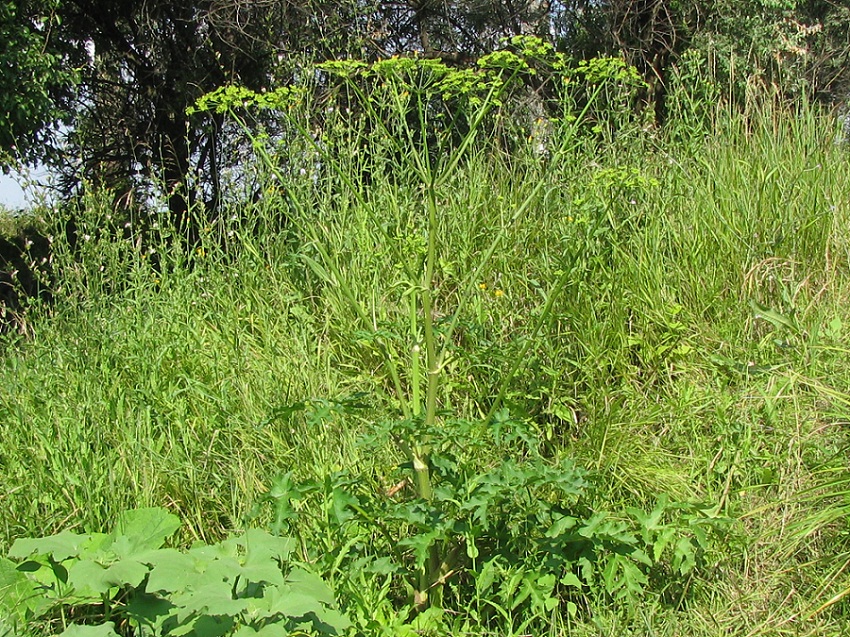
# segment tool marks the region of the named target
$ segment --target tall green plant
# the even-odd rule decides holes
[[[425,217],[423,250],[405,254],[374,213],[370,216],[375,227],[384,237],[406,276],[405,292],[409,305],[408,354],[401,354],[378,334],[369,310],[353,291],[350,277],[331,255],[319,224],[312,224],[302,201],[293,199],[299,234],[308,237],[320,260],[303,257],[318,276],[337,288],[363,329],[372,331],[393,389],[393,398],[405,422],[421,423],[413,428],[403,426],[394,438],[410,464],[418,498],[430,503],[434,494],[431,456],[434,432],[438,431],[440,386],[460,317],[495,252],[501,247],[512,224],[527,213],[549,184],[545,173],[538,173],[521,201],[477,255],[477,263],[458,284],[450,317],[437,328],[437,280],[440,268],[440,204],[460,164],[479,151],[483,121],[502,105],[503,97],[521,70],[528,68],[523,58],[504,50],[482,59],[480,72],[453,71],[438,61],[398,57],[368,66],[356,61],[326,63],[318,68],[341,81],[339,89],[362,116],[359,123],[368,125],[365,141],[381,140],[393,159],[392,169],[407,178]],[[225,110],[240,121],[235,109],[250,104],[277,107],[307,142],[324,167],[365,210],[373,209],[364,190],[356,183],[338,141],[327,134],[315,135],[291,108],[296,91],[282,89],[273,97],[254,94],[243,89],[229,89],[204,99],[198,107]],[[536,320],[530,338],[505,376],[485,421],[489,423],[504,398],[506,386],[521,367],[525,352],[546,323],[553,306],[573,272],[575,259],[567,259]],[[433,598],[439,600],[440,574],[447,567],[434,542],[415,592],[416,604],[423,607]],[[562,130],[551,162],[556,163],[578,144],[576,130],[602,86],[601,82],[578,114]],[[255,149],[268,168],[281,182],[285,178],[265,144],[254,136]],[[409,369],[405,375],[400,360],[409,356]],[[347,134],[358,129],[350,123],[341,129]],[[461,120],[466,129],[457,135]],[[374,158],[368,168],[377,168]]]

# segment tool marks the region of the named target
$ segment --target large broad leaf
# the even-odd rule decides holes
[[[137,634],[146,635],[157,635],[162,633],[161,628],[175,606],[169,601],[151,593],[135,593],[125,606],[124,611],[127,618],[139,624],[143,629]]]
[[[268,586],[264,591],[264,596],[262,600],[254,600],[257,605],[253,608],[255,617],[266,619],[278,617],[293,618],[306,618],[308,624],[313,623],[313,628],[319,628],[320,632],[329,633],[341,632],[350,626],[351,622],[349,618],[335,609],[326,606],[314,596],[303,592],[294,590],[287,586],[281,587]]]
[[[323,608],[321,602],[314,597],[301,592],[293,591],[287,587],[267,587],[264,591],[264,601],[268,599],[268,608],[266,617],[271,617],[277,615],[293,618],[303,617],[311,613],[320,613]]]
[[[61,633],[60,637],[119,637],[114,629],[114,625],[111,621],[107,623],[95,626],[71,624],[66,630]]]
[[[233,635],[233,637],[279,637],[282,633],[280,625],[268,624],[258,630],[250,626],[241,626]]]
[[[283,584],[284,580],[281,567],[295,548],[295,541],[290,538],[283,538],[272,535],[260,529],[250,529],[240,539],[240,543],[246,548],[246,554],[240,575],[248,581],[256,583],[264,582],[279,585]]]
[[[283,586],[266,586],[262,600],[253,600],[254,612],[258,617],[269,618],[280,616],[291,618],[308,618],[308,621],[317,621],[323,625],[323,632],[338,632],[346,629],[350,624],[349,618],[329,606],[334,603],[333,593],[321,578],[311,573],[300,569],[292,572],[287,579],[287,584]]]
[[[326,583],[317,575],[301,569],[294,569],[287,577],[287,582],[290,586],[292,591],[309,596],[324,604],[332,605],[335,601],[333,593]]]
[[[292,538],[275,536],[261,529],[249,529],[244,535],[239,538],[239,544],[245,547],[248,553],[247,561],[269,559],[273,559],[285,562],[298,545]]]
[[[155,556],[148,554],[152,568],[146,588],[147,592],[165,592],[170,593],[183,590],[199,581],[200,575],[195,557],[190,554],[185,554],[173,549],[162,549],[157,551]]]
[[[73,557],[77,557],[92,540],[92,536],[76,534],[66,530],[56,535],[42,538],[21,538],[16,540],[9,551],[9,557],[16,559],[23,559],[35,555],[52,555],[57,562]]]
[[[185,590],[174,594],[171,599],[176,608],[175,613],[178,621],[182,623],[194,616],[210,615],[231,617],[239,615],[249,607],[249,602],[245,599],[234,599],[232,592],[232,585],[219,580],[220,581],[204,581],[195,588]]]
[[[318,620],[324,625],[321,632],[335,632],[339,633],[349,628],[353,624],[348,616],[335,609],[326,607],[321,612],[316,614]],[[327,630],[328,626],[332,631]]]
[[[205,615],[198,618],[192,622],[192,630],[190,634],[194,637],[219,637],[228,634],[232,631],[234,624],[233,619],[228,616],[219,616]]]
[[[115,528],[111,535],[113,539],[111,549],[118,557],[134,557],[137,553],[160,548],[169,537],[180,528],[180,521],[178,517],[161,508],[143,508],[124,512],[120,515]]]
[[[148,567],[133,560],[121,560],[107,567],[91,560],[80,560],[70,566],[68,583],[73,587],[75,594],[87,596],[92,595],[96,597],[114,588],[128,586],[135,588],[139,586],[148,572]]]

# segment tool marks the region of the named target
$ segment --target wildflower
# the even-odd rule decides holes
[[[504,296],[504,291],[500,289],[496,289],[494,292],[494,296],[498,298],[500,298]]]
[[[482,282],[482,283],[479,284],[479,287],[482,291],[487,289],[487,284]]]

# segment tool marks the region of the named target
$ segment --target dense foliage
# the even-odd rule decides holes
[[[323,63],[311,76],[265,92],[231,85],[197,100],[188,116],[230,122],[251,148],[217,218],[200,223],[196,243],[186,244],[164,208],[127,219],[117,213],[111,193],[87,190],[80,208],[42,210],[52,261],[52,306],[35,301],[18,313],[0,356],[0,473],[4,492],[0,606],[14,610],[1,628],[13,635],[84,634],[452,634],[773,635],[779,630],[842,636],[847,618],[846,468],[847,352],[848,156],[835,121],[812,105],[789,106],[776,92],[760,93],[746,118],[716,96],[716,85],[696,67],[678,74],[664,130],[630,108],[645,83],[621,58],[575,59],[534,38],[517,37],[467,70],[427,56]]]
[[[63,99],[76,80],[76,74],[54,51],[52,45],[53,33],[60,23],[55,13],[58,3],[50,1],[21,2],[6,0],[0,4],[0,115],[0,164],[7,168],[23,160],[29,161],[47,158],[52,130],[67,113],[63,112]]]
[[[4,219],[0,258],[0,550],[0,637],[305,634],[370,635],[844,635],[848,621],[847,464],[850,153],[831,107],[847,90],[849,14],[843,5],[819,0],[531,2],[121,1],[0,2],[0,33],[6,109],[0,132],[5,165],[45,158],[60,162],[65,198],[22,219]],[[65,145],[49,144],[60,120]]]
[[[266,0],[118,2],[95,0],[29,1],[3,4],[1,12],[6,116],[0,138],[6,167],[17,160],[52,159],[65,199],[78,195],[83,182],[107,187],[124,210],[131,211],[150,205],[151,198],[165,193],[171,215],[179,230],[195,241],[198,225],[186,217],[196,201],[204,204],[206,218],[214,218],[221,201],[222,174],[239,165],[240,135],[223,120],[187,116],[185,109],[204,93],[234,83],[258,90],[305,77],[305,64],[352,57],[368,62],[393,55],[417,54],[466,69],[478,58],[501,47],[504,38],[532,34],[577,59],[618,56],[637,69],[645,85],[637,99],[659,123],[668,116],[668,97],[678,78],[699,69],[719,92],[746,108],[751,91],[770,85],[789,97],[813,96],[828,102],[844,101],[848,86],[850,14],[843,4],[828,1],[752,0],[743,3],[660,0],[477,2],[325,2],[314,0],[279,3]],[[58,136],[50,134],[61,120],[66,123]]]

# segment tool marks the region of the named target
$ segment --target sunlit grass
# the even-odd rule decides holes
[[[710,556],[711,568],[692,582],[688,601],[676,611],[659,601],[627,619],[593,599],[587,624],[561,617],[552,634],[839,635],[847,617],[846,396],[850,391],[846,351],[850,318],[850,168],[847,150],[834,144],[833,122],[806,111],[796,117],[768,111],[760,121],[720,120],[718,134],[682,150],[657,137],[654,152],[625,148],[591,152],[578,146],[555,162],[519,172],[495,153],[473,152],[437,194],[439,243],[435,262],[433,318],[438,334],[463,301],[444,367],[438,407],[461,419],[482,419],[521,352],[522,364],[504,391],[504,406],[535,429],[546,454],[572,457],[592,472],[598,507],[649,506],[661,492],[680,500],[706,502],[737,521],[727,543]],[[314,479],[354,466],[372,481],[365,488],[388,491],[401,456],[396,450],[364,451],[359,439],[377,423],[399,415],[397,388],[383,363],[380,338],[398,355],[401,389],[409,400],[417,377],[409,368],[411,283],[399,254],[416,273],[427,260],[427,225],[419,191],[380,174],[356,197],[337,192],[338,182],[291,185],[302,201],[297,211],[276,187],[254,208],[214,230],[188,256],[154,242],[159,259],[132,242],[97,236],[58,266],[66,279],[51,311],[30,316],[31,337],[6,336],[0,367],[0,473],[3,550],[15,537],[42,535],[64,528],[98,530],[130,506],[164,506],[183,517],[188,539],[212,540],[244,525],[275,476],[287,472]],[[322,272],[316,237],[371,322],[370,332],[339,286]],[[533,329],[547,295],[572,261],[576,264],[538,334]],[[469,286],[463,283],[499,232],[506,237]],[[533,190],[537,178],[546,183],[523,215],[513,214]],[[375,609],[384,608],[380,591],[360,592]],[[213,236],[230,236],[230,254],[222,255]],[[91,204],[92,224],[103,214]],[[313,234],[298,234],[309,220]]]

